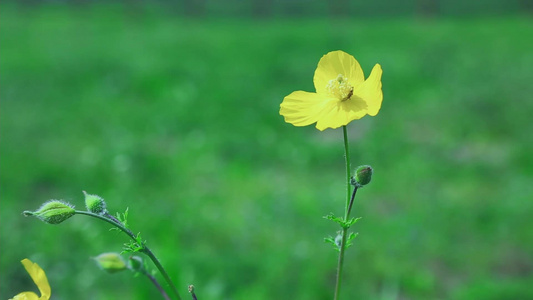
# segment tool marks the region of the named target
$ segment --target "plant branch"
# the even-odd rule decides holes
[[[166,300],[170,300],[170,299],[166,292],[161,286],[155,277],[148,273],[147,271],[143,270],[141,273],[149,278],[149,279],[159,291],[163,296],[165,299]]]
[[[356,186],[353,191],[352,194],[348,208],[347,217],[348,219],[353,205],[355,196],[358,189],[358,187]]]
[[[167,282],[167,283],[171,288],[174,294],[178,300],[182,300],[177,289],[170,278],[168,274],[163,267],[152,251],[148,248],[143,241],[142,245],[138,245],[143,248],[140,251],[148,256],[156,266]],[[75,214],[87,215],[101,220],[113,225],[118,228],[125,233],[135,242],[137,242],[137,238],[132,231],[127,228],[119,221],[115,218],[111,219],[100,215],[85,211],[80,211],[76,210]]]

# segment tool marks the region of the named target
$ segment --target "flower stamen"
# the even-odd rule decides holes
[[[348,79],[340,73],[335,79],[331,79],[328,83],[326,87],[326,88],[328,92],[329,93],[337,98],[342,101],[346,101],[346,100],[350,99],[353,94],[353,87],[348,83]]]

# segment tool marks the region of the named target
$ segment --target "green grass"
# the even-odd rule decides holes
[[[108,230],[109,226],[79,215],[55,227],[21,215],[49,199],[63,199],[83,209],[82,189],[105,198],[111,212],[129,210],[132,229],[141,232],[187,298],[186,285],[195,284],[199,299],[332,299],[337,253],[321,240],[338,228],[321,217],[331,212],[342,215],[345,201],[342,131],[292,127],[277,112],[284,96],[295,90],[313,91],[312,76],[320,56],[339,48],[356,56],[367,76],[375,62],[383,66],[384,103],[380,114],[349,124],[353,165],[370,164],[376,169],[372,183],[359,192],[352,215],[364,217],[353,229],[360,233],[346,256],[343,299],[533,299],[533,219],[533,163],[532,40],[528,38],[533,28],[530,19],[517,17],[467,20],[388,19],[362,20],[191,20],[156,11],[146,13],[102,6],[75,8],[52,6],[25,8],[2,5],[0,23],[1,168],[0,299],[34,287],[19,261],[27,257],[40,264],[48,275],[54,299],[157,299],[157,292],[146,279],[125,274],[104,275],[89,258],[104,252],[119,251],[126,237]]]

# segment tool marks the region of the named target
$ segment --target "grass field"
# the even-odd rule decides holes
[[[129,210],[132,229],[140,232],[188,298],[186,285],[195,284],[200,299],[332,299],[337,255],[322,239],[335,233],[337,226],[321,217],[331,212],[343,214],[345,192],[342,130],[317,131],[313,126],[298,128],[284,122],[278,111],[283,97],[295,90],[313,91],[312,76],[320,56],[339,48],[357,57],[367,76],[375,63],[382,64],[384,100],[381,113],[349,124],[353,165],[370,164],[376,169],[372,183],[358,193],[353,215],[364,217],[354,228],[359,234],[346,259],[343,299],[533,299],[533,98],[532,19],[524,17],[473,19],[367,19],[363,20],[297,19],[254,20],[246,19],[191,20],[154,10],[145,13],[104,6],[23,8],[2,4],[0,23],[1,174],[0,299],[6,299],[23,290],[36,289],[19,261],[27,257],[43,266],[52,287],[53,299],[158,299],[158,293],[146,279],[125,272],[113,275],[102,273],[90,258],[103,252],[118,251],[127,239],[100,222],[79,215],[55,227],[21,215],[23,210],[33,210],[49,199],[63,199],[83,209],[83,190],[104,197],[111,212]]]

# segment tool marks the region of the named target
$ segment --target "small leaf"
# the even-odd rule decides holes
[[[360,219],[362,218],[360,217],[356,218],[354,218],[350,219],[348,222],[344,222],[346,223],[344,224],[346,227],[347,228],[351,227],[354,224]]]
[[[346,246],[345,250],[346,249],[350,246],[353,245],[352,241],[357,237],[358,233],[352,233],[354,232],[350,233],[347,239],[347,242],[345,248]]]
[[[335,222],[341,225],[342,227],[344,223],[344,222],[343,218],[339,217],[335,217],[333,213],[331,213],[323,217],[324,218]]]

